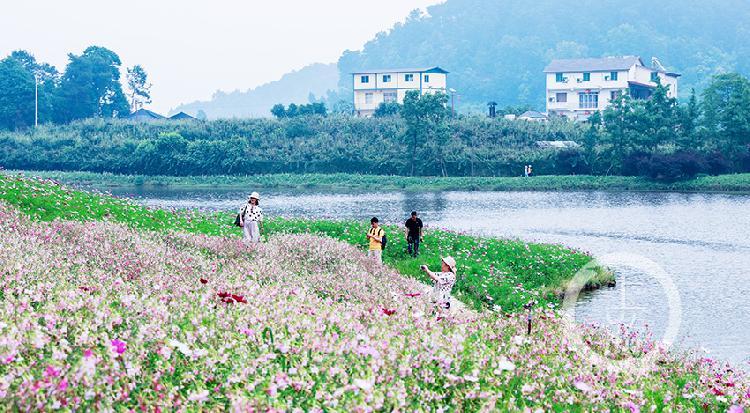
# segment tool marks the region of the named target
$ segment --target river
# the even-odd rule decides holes
[[[418,210],[427,227],[445,228],[479,235],[516,238],[531,241],[561,244],[588,251],[614,268],[618,281],[617,286],[581,295],[575,307],[577,320],[617,328],[621,323],[652,331],[654,338],[661,338],[669,328],[678,326],[675,346],[684,349],[696,349],[708,357],[731,362],[750,369],[750,195],[622,192],[441,192],[437,193],[373,192],[339,193],[325,192],[264,191],[261,204],[266,214],[275,216],[369,220],[373,215],[390,224],[401,224],[411,210]],[[246,193],[227,190],[138,190],[131,187],[112,190],[114,195],[130,197],[151,206],[213,210],[236,210],[245,201]],[[677,320],[667,316],[676,303],[668,298],[670,289],[651,272],[618,257],[649,260],[665,271],[668,280],[674,284],[680,306]]]

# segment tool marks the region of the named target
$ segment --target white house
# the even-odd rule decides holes
[[[447,93],[447,78],[448,72],[439,67],[430,67],[428,68],[396,69],[369,70],[352,73],[353,77],[354,104],[355,112],[358,116],[368,117],[372,115],[381,103],[395,102],[402,104],[407,91],[418,90],[421,94],[436,93]]]
[[[680,74],[667,71],[655,57],[652,61],[652,67],[646,66],[639,56],[628,56],[626,57],[608,57],[602,58],[553,60],[544,71],[546,75],[546,105],[548,114],[561,116],[576,120],[585,120],[596,111],[602,111],[608,107],[611,101],[626,93],[636,99],[648,99],[657,85],[657,81],[666,86],[670,97],[677,97],[677,81]]]

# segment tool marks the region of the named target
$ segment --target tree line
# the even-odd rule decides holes
[[[684,105],[668,97],[666,87],[658,86],[649,100],[636,100],[625,95],[600,114],[596,113],[587,123],[575,123],[560,118],[541,123],[473,115],[454,115],[448,107],[446,95],[409,92],[402,105],[383,105],[375,118],[364,119],[342,114],[313,111],[315,105],[309,105],[308,113],[300,114],[298,106],[283,107],[284,115],[274,119],[260,119],[177,122],[140,122],[100,118],[82,120],[60,125],[49,124],[19,132],[0,132],[0,166],[9,169],[63,170],[155,175],[186,175],[337,172],[425,176],[520,176],[524,165],[532,164],[536,174],[642,175],[666,181],[690,178],[698,174],[718,174],[750,171],[750,80],[740,75],[731,73],[716,76],[701,94],[694,93]],[[579,146],[560,150],[540,148],[538,141],[575,141]]]
[[[59,72],[54,66],[37,61],[33,55],[26,51],[15,51],[0,61],[0,129],[19,130],[32,126],[36,123],[66,123],[77,120],[96,117],[101,118],[113,118],[122,117],[150,102],[150,87],[145,70],[139,64],[126,70],[127,95],[123,88],[120,71],[122,64],[118,55],[112,51],[102,47],[90,46],[79,55],[68,54],[68,63],[63,73]]]

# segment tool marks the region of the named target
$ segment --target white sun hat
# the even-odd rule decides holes
[[[456,273],[457,272],[456,267],[456,262],[454,258],[449,256],[442,258],[442,262],[449,266],[451,269],[453,273]]]
[[[253,199],[260,200],[260,196],[258,192],[252,192],[249,197],[249,199]]]

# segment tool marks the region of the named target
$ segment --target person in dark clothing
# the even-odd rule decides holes
[[[405,222],[406,231],[406,238],[408,245],[408,254],[414,257],[417,257],[419,250],[419,246],[423,238],[423,224],[416,211],[411,213],[411,217]]]

